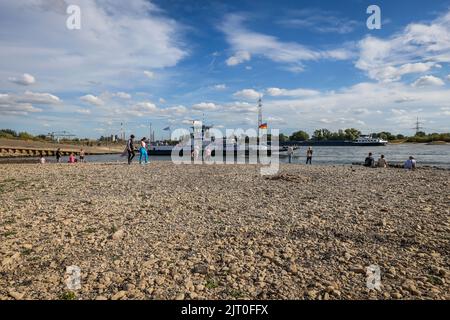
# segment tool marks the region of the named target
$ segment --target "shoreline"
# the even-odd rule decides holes
[[[39,164],[39,157],[29,157],[20,159],[16,158],[0,158],[0,165],[16,165],[27,164],[44,165],[59,164],[53,159],[49,160],[46,158],[47,160],[45,164]],[[82,163],[79,162],[74,164],[70,164],[66,162],[58,163],[61,165],[67,164],[68,165],[84,165],[88,164],[101,165],[127,164],[124,156],[123,160],[99,162],[90,162],[88,159],[86,162]],[[362,167],[365,165],[361,162],[353,162],[351,163],[344,163],[340,164],[334,163],[321,163],[315,164],[312,166],[321,167],[319,166],[330,167]],[[450,171],[450,168],[441,166],[433,165],[428,165],[418,165],[416,170],[435,170]],[[389,167],[391,169],[399,169],[404,170],[402,163],[391,163]],[[150,163],[159,163],[172,162],[169,160],[155,160],[150,158]],[[282,162],[279,163],[285,165],[298,165],[302,166],[305,164],[299,163],[294,163],[290,164]],[[139,165],[138,161],[134,160],[133,165]],[[389,169],[387,168],[365,168],[368,169]],[[244,164],[247,165],[255,165],[253,164]],[[209,166],[209,164],[203,164]],[[230,165],[236,165],[235,163]]]

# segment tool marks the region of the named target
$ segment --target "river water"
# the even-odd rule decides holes
[[[334,147],[328,146],[319,146],[313,147],[313,164],[330,165],[348,165],[354,162],[363,162],[368,153],[372,152],[376,161],[382,153],[389,163],[402,163],[410,156],[414,156],[419,166],[422,165],[435,166],[445,168],[450,168],[450,144],[444,145],[408,144],[393,144],[385,146],[370,147],[356,146],[338,146]],[[86,157],[87,162],[126,162],[126,158],[119,155],[93,155]],[[306,160],[306,147],[301,147],[300,150],[296,150],[294,156],[293,163],[304,163]],[[150,156],[150,161],[154,160],[161,161],[171,161],[170,156]],[[280,162],[285,163],[288,161],[286,156],[280,155]],[[63,157],[61,162],[67,162],[67,157]],[[47,158],[48,162],[53,162],[54,158]],[[138,161],[139,153],[133,161]],[[32,162],[33,160],[28,158],[25,162]],[[0,163],[8,160],[6,159],[0,159]],[[34,160],[38,163],[38,158]],[[15,162],[19,160],[15,158]]]

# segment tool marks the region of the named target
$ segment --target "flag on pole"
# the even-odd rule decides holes
[[[267,123],[264,123],[260,125],[259,128],[260,129],[267,129],[268,128]]]
[[[162,130],[166,131],[170,131],[170,126],[167,127]]]

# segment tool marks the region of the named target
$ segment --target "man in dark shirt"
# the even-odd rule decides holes
[[[368,158],[367,156],[365,160],[364,166],[369,167],[374,167],[375,160],[374,159],[371,152],[368,154]]]
[[[55,155],[56,155],[56,160],[58,164],[60,162],[61,154],[60,148],[58,148]]]
[[[135,137],[133,134],[132,134],[127,142],[128,160],[128,164],[130,165],[132,161],[132,160],[135,156],[135,153],[134,148],[133,141]]]

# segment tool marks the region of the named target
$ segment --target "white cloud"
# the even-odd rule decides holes
[[[152,112],[157,111],[157,109],[156,105],[150,102],[139,102],[141,103],[137,103],[134,107],[135,110],[137,110],[145,112]]]
[[[414,73],[421,73],[428,72],[432,67],[441,68],[440,62],[450,62],[450,11],[446,14],[429,23],[411,23],[399,33],[387,39],[382,39],[372,36],[368,36],[359,42],[360,54],[359,60],[356,63],[356,67],[366,72],[370,78],[381,81],[399,81],[403,75]]]
[[[30,113],[42,112],[42,109],[34,107],[30,102],[24,102],[20,100],[20,97],[14,95],[8,94],[0,94],[0,114],[5,116],[10,115],[27,115]]]
[[[284,125],[288,123],[282,118],[280,117],[270,116],[265,119],[270,125]]]
[[[262,94],[253,89],[244,89],[240,91],[234,93],[233,96],[240,99],[249,100],[253,100],[255,101],[259,99],[262,95]]]
[[[150,71],[147,71],[147,70],[143,72],[146,77],[150,79],[153,79],[155,76],[154,72]]]
[[[425,76],[421,77],[415,81],[412,85],[414,87],[436,86],[444,86],[445,84],[443,80],[437,77],[430,75]]]
[[[127,93],[123,92],[118,92],[114,95],[122,99],[131,99],[131,95]]]
[[[243,23],[245,19],[242,15],[232,14],[226,17],[220,28],[225,34],[228,41],[235,53],[227,61],[227,65],[236,65],[245,61],[249,61],[252,55],[257,55],[265,57],[275,62],[299,65],[303,61],[325,59],[348,59],[351,55],[345,48],[321,51],[313,50],[301,44],[294,42],[283,42],[276,37],[251,31],[244,27]]]
[[[249,52],[245,51],[237,51],[236,54],[230,57],[226,60],[226,64],[229,66],[234,66],[250,60],[251,58],[251,56]]]
[[[37,93],[29,91],[27,91],[22,95],[17,97],[17,101],[19,102],[35,104],[58,104],[61,102],[60,98],[56,96],[49,93]]]
[[[17,69],[25,69],[31,74],[46,74],[46,82],[39,85],[46,88],[77,91],[88,90],[90,83],[113,83],[116,87],[121,85],[129,87],[131,82],[139,80],[138,74],[142,74],[143,70],[162,69],[174,66],[188,55],[183,39],[184,33],[182,26],[151,2],[146,0],[135,0],[126,5],[121,1],[101,0],[78,0],[74,2],[82,8],[82,30],[68,31],[65,25],[67,1],[59,0],[48,1],[34,0],[23,0],[19,1],[0,1],[0,30],[8,30],[7,34],[0,35],[1,48],[0,53],[0,71],[9,74],[15,73]]]
[[[26,73],[25,73],[20,77],[19,78],[13,77],[9,78],[10,81],[17,84],[27,86],[36,83],[35,77],[30,74]]]
[[[188,111],[186,107],[182,105],[176,105],[178,106],[173,106],[168,108],[162,109],[161,108],[162,112],[163,113],[171,115],[179,115],[184,114]]]
[[[201,103],[196,104],[192,106],[192,109],[198,111],[208,111],[215,110],[219,107],[216,104],[212,103],[201,102]]]
[[[449,82],[450,80],[450,73],[446,78]]]
[[[321,33],[331,33],[346,34],[352,32],[358,24],[357,21],[348,19],[341,17],[336,13],[317,9],[304,9],[302,10],[293,10],[287,18],[279,21],[279,24],[290,28],[307,29]]]
[[[87,115],[91,114],[91,110],[87,109],[83,109],[81,108],[74,111],[77,113]]]
[[[300,88],[291,90],[287,89],[273,88],[268,88],[266,91],[269,95],[274,97],[285,96],[295,97],[310,96],[314,96],[320,94],[320,92],[315,90],[305,89]]]
[[[163,98],[159,98],[159,102],[164,104],[165,102],[166,104],[166,100]]]
[[[227,86],[224,84],[216,84],[218,85],[214,85],[214,89],[219,90],[223,90],[227,89]]]
[[[230,112],[234,114],[237,113],[256,113],[258,110],[256,104],[251,104],[247,102],[233,102],[235,103],[227,104],[224,108],[225,112]]]
[[[89,104],[97,106],[101,106],[104,105],[104,101],[100,98],[96,96],[90,94],[80,97],[80,100]]]

